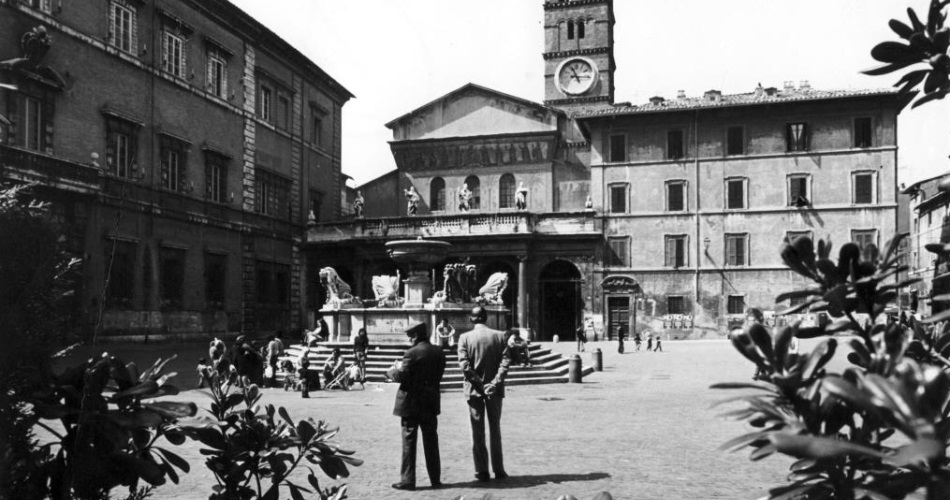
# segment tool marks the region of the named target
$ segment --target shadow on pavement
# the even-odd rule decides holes
[[[504,479],[493,479],[488,482],[481,482],[473,480],[469,482],[449,483],[444,484],[444,488],[465,487],[488,489],[508,489],[529,487],[550,484],[555,484],[580,481],[591,481],[609,478],[609,474],[601,472],[594,472],[585,474],[573,474],[567,473],[540,475],[510,476]]]

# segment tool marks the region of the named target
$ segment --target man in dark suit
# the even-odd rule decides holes
[[[487,312],[481,307],[474,307],[470,319],[475,328],[461,336],[458,349],[459,362],[464,376],[463,392],[468,402],[473,445],[473,453],[476,479],[480,481],[489,481],[488,458],[485,441],[485,418],[486,412],[490,436],[491,465],[497,479],[502,479],[508,477],[503,464],[502,441],[500,423],[504,393],[504,382],[510,363],[504,332],[491,329],[486,326]]]
[[[417,440],[418,432],[421,428],[424,452],[429,479],[433,489],[443,486],[440,479],[440,457],[438,441],[437,417],[440,413],[440,383],[445,369],[446,359],[442,349],[431,344],[428,339],[429,335],[428,328],[424,322],[411,327],[406,333],[413,345],[406,352],[401,362],[397,362],[387,373],[389,377],[400,384],[396,397],[393,414],[401,418],[403,445],[400,482],[392,484],[393,488],[401,490],[415,490],[415,476]]]

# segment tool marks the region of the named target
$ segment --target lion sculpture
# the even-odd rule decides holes
[[[319,278],[326,291],[326,300],[325,304],[332,307],[338,307],[342,305],[358,303],[360,302],[359,298],[352,295],[352,289],[346,282],[341,279],[336,271],[330,267],[324,267],[319,272]]]
[[[485,285],[478,290],[479,296],[476,301],[483,304],[496,305],[503,305],[503,300],[502,296],[508,284],[508,274],[503,272],[496,272],[489,277]]]
[[[384,275],[372,277],[372,285],[377,302],[377,306],[381,308],[394,308],[402,306],[405,300],[404,298],[400,297],[398,292],[400,279],[398,274],[395,276],[388,276]]]

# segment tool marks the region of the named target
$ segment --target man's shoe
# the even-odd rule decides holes
[[[499,480],[508,478],[509,476],[505,471],[498,473],[495,474],[496,479],[500,479]]]
[[[486,472],[487,473],[476,473],[475,478],[480,482],[486,482],[490,481],[490,474]]]
[[[431,483],[431,488],[434,489],[440,489],[444,486],[442,482],[437,481]]]
[[[416,489],[414,484],[406,483],[399,482],[397,483],[393,483],[391,486],[393,489],[402,490],[414,491]]]

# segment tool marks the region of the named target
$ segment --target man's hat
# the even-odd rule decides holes
[[[407,336],[416,337],[414,338],[422,337],[426,337],[428,330],[428,326],[424,323],[418,323],[406,330]]]

